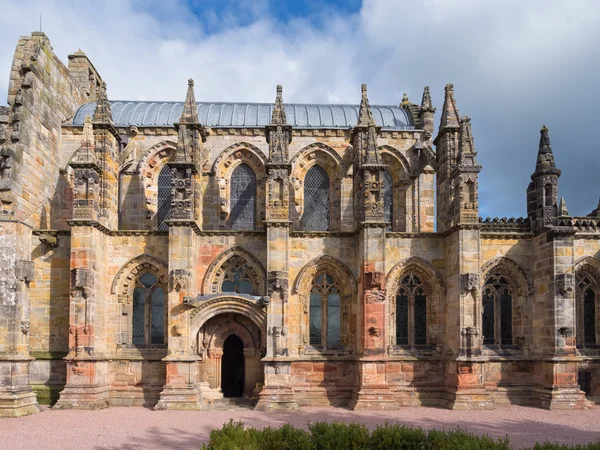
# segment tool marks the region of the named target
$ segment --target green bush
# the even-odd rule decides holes
[[[348,424],[337,422],[317,422],[309,424],[309,429],[314,440],[316,450],[369,450],[370,433],[366,426],[354,423]]]
[[[371,432],[363,425],[334,422],[317,422],[309,424],[309,431],[292,427],[289,423],[279,428],[267,427],[263,429],[245,428],[242,422],[230,421],[221,428],[210,431],[210,443],[202,448],[206,450],[508,450],[512,448],[508,439],[495,439],[488,436],[479,436],[459,429],[451,431],[430,430],[426,431],[421,428],[414,428],[386,423]],[[600,441],[580,446],[574,446],[546,443],[535,445],[532,450],[600,450]]]

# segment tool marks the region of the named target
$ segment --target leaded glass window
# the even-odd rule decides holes
[[[393,182],[390,174],[387,170],[382,172],[383,180],[383,189],[384,211],[384,221],[391,223],[387,226],[388,231],[392,231],[393,227]]]
[[[251,167],[246,164],[241,164],[234,169],[231,176],[230,185],[230,202],[231,206],[230,223],[231,230],[255,230],[256,202],[256,193],[257,189],[256,176]]]
[[[171,171],[169,167],[165,165],[159,173],[158,182],[157,207],[157,226],[158,230],[168,230],[167,222],[166,224],[165,221],[171,218]]]
[[[302,230],[315,231],[328,231],[330,218],[330,185],[329,178],[325,170],[318,165],[314,165],[306,174],[304,181],[304,210],[301,221]]]
[[[503,276],[495,274],[487,278],[483,291],[482,304],[482,322],[483,344],[488,345],[513,345],[512,294],[512,290],[507,280]]]
[[[339,348],[341,344],[342,318],[341,309],[341,297],[339,288],[334,278],[326,272],[321,272],[315,276],[311,290],[310,295],[309,328],[309,341],[310,345],[326,348]]]
[[[411,272],[403,277],[396,298],[396,345],[427,345],[427,296],[424,286],[418,276]]]
[[[132,344],[137,345],[160,344],[165,344],[165,292],[158,279],[155,275],[149,272],[145,272],[136,278],[136,286],[133,292],[132,313]]]
[[[245,268],[240,265],[236,265],[227,269],[221,287],[221,292],[226,292],[248,294],[254,294],[252,281]]]
[[[591,288],[587,288],[584,293],[583,304],[583,324],[584,344],[596,344],[596,328],[595,317],[596,313],[595,304],[595,293]]]

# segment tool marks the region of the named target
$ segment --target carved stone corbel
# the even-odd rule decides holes
[[[15,275],[17,279],[28,284],[33,280],[34,276],[34,265],[33,261],[23,260],[17,260],[15,270]]]
[[[466,293],[479,290],[480,285],[479,274],[473,273],[465,273],[461,275],[461,292]]]

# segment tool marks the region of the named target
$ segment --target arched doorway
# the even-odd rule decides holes
[[[223,353],[221,369],[222,385],[223,397],[242,397],[244,393],[245,383],[244,353],[243,342],[237,335],[232,334],[225,340],[223,347]]]

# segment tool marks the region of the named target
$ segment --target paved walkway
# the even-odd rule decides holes
[[[231,418],[242,421],[249,426],[277,426],[287,423],[304,427],[309,421],[326,420],[338,420],[363,423],[373,428],[384,421],[427,428],[450,429],[458,427],[477,433],[498,437],[508,436],[515,447],[531,446],[537,441],[547,441],[567,443],[585,443],[600,439],[600,407],[582,411],[550,411],[518,406],[508,406],[489,411],[453,411],[436,408],[405,408],[395,411],[378,411],[358,412],[340,408],[306,408],[296,411],[261,412],[244,409],[220,411],[155,411],[140,407],[118,407],[97,411],[54,411],[47,409],[35,415],[14,419],[0,419],[0,448],[9,450],[100,449],[142,450],[163,448],[176,449],[198,449],[207,439],[211,429],[220,426]]]

